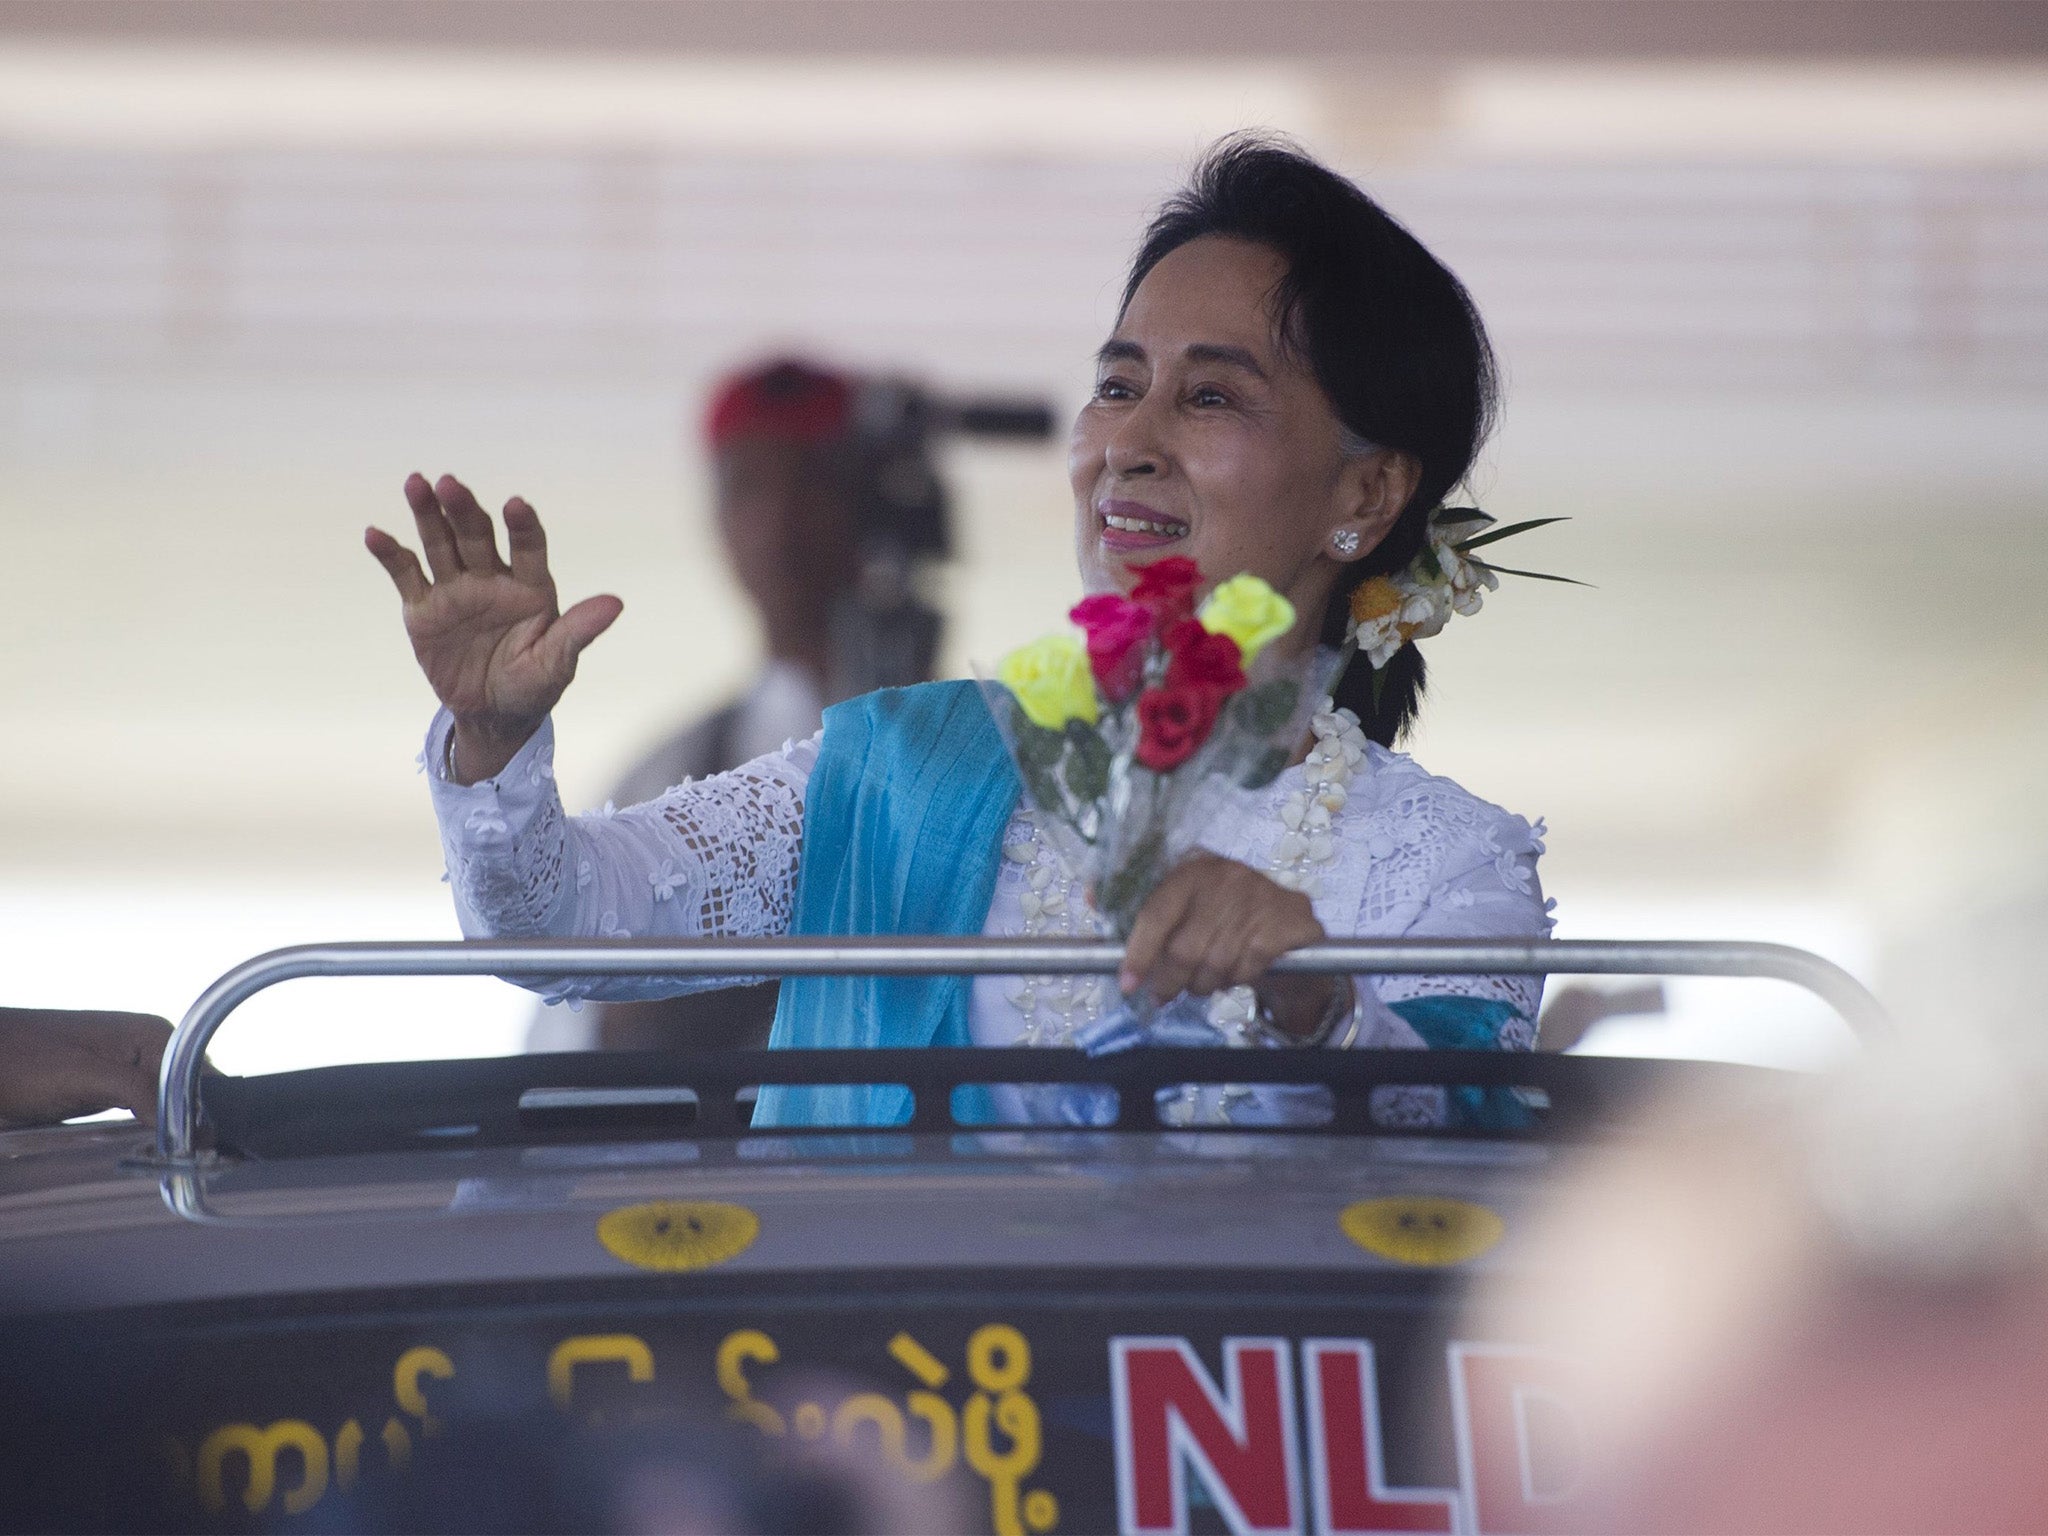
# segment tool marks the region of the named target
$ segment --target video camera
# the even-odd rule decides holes
[[[852,496],[862,562],[861,576],[851,596],[837,605],[829,624],[832,696],[842,698],[884,687],[908,685],[931,678],[942,626],[941,616],[919,589],[920,565],[951,555],[950,498],[934,459],[935,445],[950,437],[1042,442],[1054,434],[1054,410],[1048,402],[1007,398],[954,398],[936,395],[900,378],[866,378],[857,382],[850,433]]]

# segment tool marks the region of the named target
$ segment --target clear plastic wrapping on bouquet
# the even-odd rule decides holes
[[[1285,657],[1274,646],[1259,656],[1242,689],[1220,700],[1206,738],[1185,759],[1162,771],[1138,760],[1142,730],[1136,690],[1120,705],[1103,700],[1093,721],[1074,717],[1055,729],[1034,723],[1008,686],[976,673],[982,694],[1019,771],[1023,797],[1039,828],[1089,894],[1090,902],[1118,937],[1127,937],[1140,906],[1166,872],[1197,845],[1234,789],[1265,787],[1292,763],[1342,664],[1339,654],[1318,648],[1305,657]],[[1164,675],[1165,659],[1155,655],[1146,670]],[[1145,683],[1157,687],[1161,676],[1147,676]]]

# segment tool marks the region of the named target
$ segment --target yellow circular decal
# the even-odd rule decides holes
[[[657,1201],[615,1209],[598,1220],[597,1238],[611,1255],[638,1268],[666,1271],[688,1271],[717,1265],[739,1255],[755,1241],[761,1227],[757,1216],[747,1208],[726,1203]]]
[[[1422,1266],[1447,1266],[1471,1259],[1491,1248],[1504,1235],[1505,1227],[1500,1217],[1485,1207],[1457,1200],[1429,1197],[1392,1197],[1353,1203],[1340,1212],[1339,1224],[1345,1235],[1364,1250],[1401,1263]]]

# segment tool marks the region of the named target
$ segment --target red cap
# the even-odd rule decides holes
[[[846,433],[854,394],[848,379],[795,359],[779,359],[727,377],[714,391],[704,424],[707,438],[714,450],[741,436],[760,436],[804,443],[826,442]]]

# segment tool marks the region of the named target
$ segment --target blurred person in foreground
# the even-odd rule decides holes
[[[1576,1397],[1578,1486],[1540,1529],[1598,1532],[2048,1531],[2048,1242],[2048,1056],[2031,1015],[2005,1029],[1962,1007],[1953,1016],[1881,1044],[1829,1080],[1794,1073],[1745,1091],[1665,1096],[1565,1169],[1548,1197],[1515,1224],[1517,1250],[1477,1298],[1463,1335],[1512,1339],[1555,1358]]]
[[[704,418],[704,437],[713,462],[715,520],[728,562],[760,620],[766,656],[759,674],[740,695],[669,735],[631,767],[607,797],[613,805],[640,805],[673,787],[724,772],[816,734],[826,707],[864,689],[859,643],[848,644],[868,555],[860,526],[855,379],[799,358],[780,358],[733,373],[715,387]],[[607,1002],[588,1010],[546,1009],[536,1021],[529,1042],[536,1049],[757,1048],[766,1045],[778,998],[778,983],[768,982],[676,997]],[[935,618],[917,618],[932,631],[912,648],[908,675],[889,679],[899,684],[928,680],[937,637]],[[907,553],[918,559],[945,553],[943,524]]]
[[[613,816],[566,818],[553,788],[551,712],[587,648],[622,611],[608,594],[559,608],[538,514],[518,497],[505,504],[506,559],[492,518],[460,480],[411,477],[405,491],[428,563],[378,529],[365,542],[397,588],[414,654],[442,702],[425,754],[459,917],[467,935],[654,936],[899,933],[1077,936],[1104,932],[1074,873],[1020,805],[1018,775],[975,684],[955,681],[871,692],[828,710],[822,734]],[[1215,148],[1146,231],[1070,443],[1071,512],[1080,587],[1099,598],[1132,592],[1170,557],[1208,583],[1249,572],[1285,598],[1290,621],[1269,638],[1272,654],[1306,670],[1394,611],[1355,600],[1370,580],[1435,562],[1431,521],[1467,474],[1494,418],[1496,375],[1483,324],[1459,280],[1359,187],[1289,147],[1246,135]],[[1329,936],[1535,937],[1548,934],[1537,828],[1391,750],[1420,708],[1424,668],[1405,634],[1378,671],[1358,649],[1277,778],[1220,799],[1198,849],[1161,878],[1132,922],[1119,988],[1165,1002],[1224,997],[1276,1044],[1531,1049],[1541,982],[1527,977],[1340,977],[1268,974],[1278,955]],[[1115,989],[1090,979],[819,977],[785,981],[770,1044],[797,1047],[1064,1044],[1116,1005]],[[763,1089],[754,1124],[894,1124],[908,1106],[900,1087]],[[1202,1090],[1190,1119],[1288,1124],[1326,1112],[1302,1094]],[[535,985],[551,995],[648,996],[696,989],[684,980],[567,978]],[[1392,1089],[1396,1124],[1442,1124],[1442,1089]],[[1076,1107],[1063,1099],[1021,1117],[1069,1124]]]
[[[442,1432],[423,1444],[411,1465],[395,1477],[365,1479],[312,1513],[271,1528],[321,1533],[513,1531],[583,1536],[897,1536],[973,1529],[976,1523],[959,1474],[935,1485],[919,1485],[892,1472],[881,1459],[839,1439],[773,1439],[695,1401],[624,1423],[566,1421],[560,1413],[514,1414],[457,1398]]]

